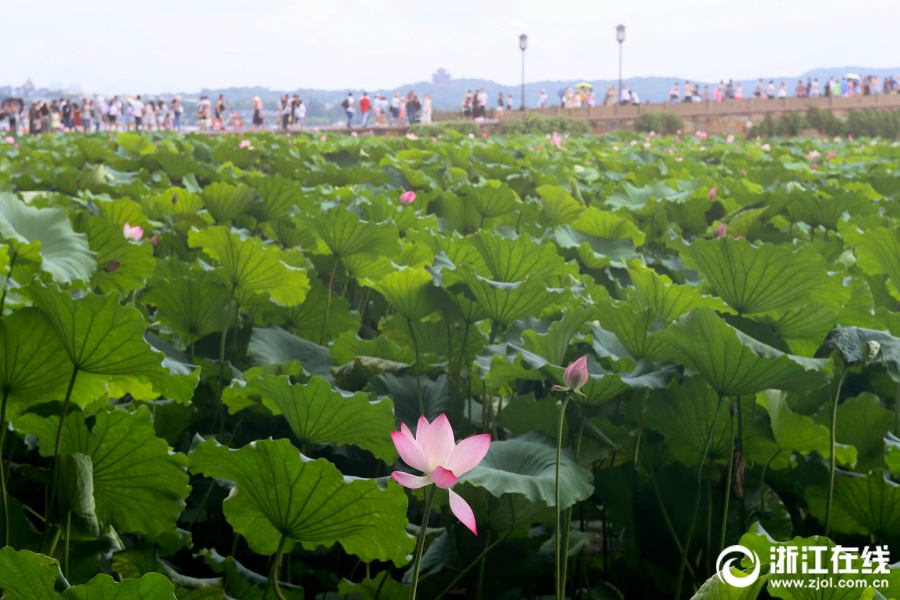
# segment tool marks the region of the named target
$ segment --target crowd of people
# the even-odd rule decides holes
[[[833,97],[866,96],[882,93],[889,94],[900,92],[900,81],[892,76],[888,76],[879,81],[879,77],[872,75],[861,77],[855,74],[848,74],[842,78],[831,77],[823,83],[817,77],[798,80],[792,91],[784,80],[776,84],[775,80],[770,80],[766,83],[763,79],[758,79],[754,87],[753,98],[758,100],[784,98],[791,96],[800,98],[813,97]],[[668,103],[741,100],[747,98],[743,83],[729,80],[720,82],[712,86],[696,84],[686,81],[682,84],[676,81],[668,91]]]
[[[31,102],[26,111],[24,103],[16,102],[6,103],[3,110],[10,132],[24,130],[33,135],[52,132],[69,131],[85,133],[129,129],[150,131],[181,130],[184,108],[181,99],[175,98],[170,101],[146,99],[138,95],[133,98],[105,97],[100,96],[93,98],[44,100]]]
[[[371,97],[364,91],[358,101],[350,90],[341,103],[345,115],[347,128],[352,128],[356,119],[356,113],[359,112],[358,127],[365,127],[370,126],[370,118],[374,127],[406,126],[416,124],[431,124],[433,120],[433,105],[431,96],[427,94],[420,100],[414,91],[410,90],[404,97],[396,91],[389,100],[386,94],[376,94]]]

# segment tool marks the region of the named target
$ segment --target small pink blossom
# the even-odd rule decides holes
[[[142,239],[144,232],[143,228],[139,226],[130,226],[126,221],[123,226],[123,234],[126,239],[130,239],[132,240],[139,241]]]
[[[848,135],[847,138],[847,140],[851,142],[854,141],[854,136],[852,135]]]
[[[5,139],[6,143],[11,144],[15,144],[16,141],[14,137],[12,136],[7,136]]]
[[[813,170],[818,170],[818,163],[814,162],[812,164],[811,162],[810,168]]]
[[[399,198],[399,201],[404,204],[410,204],[414,202],[416,198],[416,192],[411,190],[407,190],[402,193]]]
[[[419,137],[414,133],[408,133],[407,135],[406,133],[406,138],[412,141],[415,141],[419,139]]]
[[[481,134],[482,139],[486,140],[487,138],[488,140],[489,135],[487,131],[483,131]]]
[[[721,223],[714,231],[715,237],[719,238],[727,236],[727,226],[725,223]]]
[[[837,135],[839,136],[835,136],[833,139],[834,142],[840,142],[842,140],[841,136]]]
[[[807,159],[811,161],[815,161],[817,159],[821,157],[821,153],[816,150],[812,150],[814,151],[810,151],[807,155]]]
[[[475,137],[474,133],[469,133],[467,137],[470,139],[474,139]]]
[[[553,145],[557,147],[561,147],[562,143],[562,139],[558,133],[558,132],[554,131],[551,137],[551,142]]]
[[[735,137],[733,134],[729,134],[726,138],[726,142],[727,144],[731,144],[734,143],[735,139]]]
[[[154,234],[149,240],[152,246],[157,246],[159,242],[159,238],[158,235]]]
[[[651,130],[648,134],[649,137],[653,137],[657,135],[656,134],[655,131]]]
[[[405,423],[401,423],[400,430],[390,434],[400,458],[408,465],[424,474],[419,476],[402,471],[392,471],[391,478],[402,486],[412,489],[420,488],[433,483],[439,488],[448,490],[451,511],[473,534],[478,535],[474,513],[466,501],[452,490],[460,477],[477,466],[488,452],[491,440],[489,434],[480,434],[455,442],[453,429],[446,415],[442,413],[430,423],[424,416],[419,417],[415,437]]]
[[[826,158],[830,160],[835,158],[836,156],[836,152],[833,150],[829,150],[826,155]]]
[[[630,143],[631,146],[633,146],[637,144],[637,140],[631,140]]]
[[[700,139],[704,141],[708,139],[708,133],[705,131],[697,131],[697,135]]]
[[[771,150],[771,148],[770,144],[766,143],[763,143],[761,146],[762,150],[767,151],[767,152]]]
[[[646,149],[650,149],[651,147],[651,146],[650,142],[646,142],[643,144],[643,148]]]
[[[240,141],[239,146],[240,149],[250,148],[253,146],[252,145],[251,141],[247,139],[244,139]]]
[[[676,162],[683,162],[683,157],[679,156],[676,156],[675,159]]]
[[[708,198],[711,199],[716,199],[717,195],[717,186],[715,185],[709,189],[708,194]]]
[[[556,391],[569,391],[579,393],[581,388],[589,381],[590,377],[588,368],[587,355],[584,355],[574,361],[564,370],[563,376],[564,386],[555,385],[552,389]]]
[[[321,136],[320,134],[319,141],[322,142],[326,142],[328,138],[327,139],[327,135],[323,134]]]
[[[351,137],[355,137],[354,138],[358,137],[358,133],[356,131],[352,131],[354,132],[351,132]]]

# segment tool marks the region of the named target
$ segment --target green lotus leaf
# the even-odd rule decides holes
[[[12,417],[30,406],[50,399],[63,397],[71,370],[70,362],[56,331],[41,310],[34,308],[23,308],[0,319],[0,387],[7,403],[6,418]]]
[[[104,574],[97,575],[87,583],[68,588],[61,597],[66,599],[83,600],[174,600],[176,597],[174,584],[166,577],[159,573],[148,573],[137,579],[128,579],[118,582],[108,575]]]
[[[827,345],[836,349],[840,352],[846,362],[853,363],[867,363],[871,361],[884,366],[893,381],[900,383],[900,338],[894,336],[888,331],[880,331],[856,327],[836,327],[829,337]]]
[[[150,243],[134,243],[124,237],[121,225],[116,225],[102,218],[86,215],[82,220],[83,228],[88,237],[91,248],[95,253],[98,266],[93,278],[94,284],[104,292],[116,291],[123,295],[142,287],[153,272],[155,261]]]
[[[279,305],[292,306],[302,303],[309,289],[309,281],[305,270],[286,264],[278,248],[264,243],[259,238],[245,237],[237,232],[221,226],[216,226],[201,230],[192,229],[187,237],[190,247],[200,248],[220,265],[220,272],[225,284],[242,304],[251,303],[255,296],[266,295]]]
[[[728,307],[717,298],[702,295],[694,288],[688,285],[677,285],[666,276],[658,273],[635,262],[630,265],[629,272],[637,297],[643,307],[650,308],[659,320],[665,322],[672,321],[696,308],[705,307],[721,312],[728,312]]]
[[[116,137],[116,141],[118,145],[129,153],[143,156],[154,154],[157,149],[149,137],[143,135],[139,132],[119,132]]]
[[[460,481],[484,488],[496,497],[506,494],[522,495],[532,502],[555,506],[556,449],[554,443],[539,433],[529,433],[512,439],[492,442],[488,453],[479,465],[461,477]],[[569,452],[564,451],[560,465],[560,507],[565,509],[580,501],[590,497],[594,490],[591,472],[576,463]]]
[[[227,289],[213,272],[194,268],[187,263],[174,260],[158,261],[155,277],[141,297],[143,302],[157,308],[156,317],[176,334],[187,344],[224,329],[227,319],[223,299],[227,294]]]
[[[487,272],[480,273],[490,279],[503,282],[517,282],[527,278],[542,279],[563,275],[567,272],[566,266],[552,244],[539,244],[527,236],[520,236],[514,239],[505,238],[499,235],[482,232],[470,238],[472,244],[478,251],[487,269]]]
[[[523,334],[523,347],[528,351],[547,359],[550,363],[558,365],[563,364],[569,346],[572,339],[591,316],[591,310],[577,306],[566,311],[561,318],[550,325],[545,334],[532,330],[526,330]]]
[[[715,417],[715,424],[709,455],[712,460],[725,459],[730,451],[731,435],[728,407],[723,400],[716,417],[718,401],[715,392],[711,389],[699,378],[685,380],[681,385],[650,397],[645,409],[643,417],[647,426],[663,435],[668,449],[679,462],[688,466],[695,466],[701,459],[709,431]]]
[[[465,199],[465,203],[476,211],[482,220],[501,216],[509,213],[515,208],[517,201],[517,195],[508,185],[496,180],[489,180],[481,185],[476,186],[470,185],[464,186],[460,191]]]
[[[850,535],[855,534],[869,536],[876,540],[892,538],[900,534],[900,484],[890,480],[887,472],[880,469],[874,469],[865,475],[843,471],[838,471],[835,481],[831,521],[831,528],[836,532]],[[804,497],[808,504],[811,514],[821,521],[824,521],[827,494],[827,488],[823,486],[807,486],[804,490]]]
[[[0,237],[8,243],[7,253],[11,260],[37,264],[58,283],[67,283],[78,280],[84,281],[89,280],[96,268],[96,262],[85,235],[74,231],[65,210],[58,208],[38,208],[29,206],[12,194],[4,192],[0,194]]]
[[[657,314],[652,308],[642,308],[633,302],[623,301],[618,303],[600,302],[597,307],[597,317],[600,324],[604,329],[614,334],[617,339],[633,358],[640,359],[655,359],[665,356],[666,345],[660,336],[663,326],[657,318]]]
[[[27,550],[16,550],[11,547],[7,546],[0,549],[0,587],[4,592],[4,598],[11,600],[44,600],[60,598],[54,588],[56,580],[61,573],[58,562],[54,558]]]
[[[338,206],[323,212],[309,224],[333,254],[341,258],[362,253],[391,257],[397,253],[399,235],[396,225],[389,223],[373,223],[362,220],[357,214],[343,206]]]
[[[393,272],[377,282],[370,282],[366,284],[380,293],[394,309],[405,318],[414,321],[421,319],[435,311],[437,307],[437,289],[430,273],[423,268],[406,268]]]
[[[766,409],[768,415],[776,449],[780,451],[781,458],[787,459],[794,452],[804,455],[814,452],[819,453],[826,460],[830,458],[830,429],[822,424],[818,424],[810,417],[793,412],[789,406],[785,392],[771,390],[757,395],[757,403]],[[844,465],[855,465],[858,455],[857,448],[843,444],[853,436],[841,437],[842,425],[838,426],[838,438],[842,443],[836,446],[836,455],[838,463]],[[787,461],[777,462],[773,460],[771,467],[776,468],[784,468],[788,466]]]
[[[296,182],[278,175],[256,178],[252,183],[260,197],[262,205],[262,216],[266,220],[272,220],[292,216],[298,209],[300,204],[305,198],[302,187]]]
[[[322,325],[325,320],[326,306],[328,302],[327,295],[327,289],[315,278],[310,281],[311,286],[308,295],[302,304],[292,307],[274,309],[266,322],[274,322],[302,337],[309,339],[318,340],[322,332]],[[328,317],[323,339],[328,340],[334,339],[344,332],[356,332],[360,326],[359,314],[351,309],[350,303],[343,297],[333,293],[328,310]]]
[[[589,207],[583,212],[572,226],[573,230],[594,239],[611,240],[630,239],[634,247],[642,245],[645,239],[645,234],[639,229],[635,223],[620,214],[600,210],[595,207]]]
[[[263,376],[251,379],[242,389],[234,389],[237,394],[261,399],[262,405],[274,415],[282,415],[297,438],[304,444],[331,444],[338,445],[351,444],[370,451],[389,465],[396,460],[396,452],[389,436],[394,427],[393,403],[386,399],[370,402],[366,395],[361,393],[350,395],[343,394],[322,377],[314,376],[305,384],[291,384],[287,376]]]
[[[155,388],[161,388],[166,374],[162,366],[163,354],[154,351],[144,339],[145,324],[141,315],[135,308],[121,306],[116,295],[90,295],[74,300],[69,295],[54,288],[32,285],[29,289],[29,294],[55,330],[71,363],[77,370],[96,374],[145,378],[153,383]]]
[[[67,516],[73,535],[77,532],[87,535],[90,540],[98,537],[100,530],[95,508],[93,477],[93,467],[91,457],[81,453],[75,453],[60,456],[59,497],[60,512]]]
[[[880,463],[883,446],[883,439],[894,426],[894,413],[883,406],[877,395],[867,392],[858,395],[844,400],[838,405],[837,414],[837,441],[854,446],[857,450],[860,458],[871,457]]]
[[[217,223],[223,223],[228,222],[245,213],[257,199],[255,190],[243,184],[236,186],[221,182],[215,182],[204,188],[203,193],[203,200],[204,204]]]
[[[93,493],[97,519],[103,524],[113,524],[120,533],[140,533],[154,537],[174,530],[189,490],[183,455],[171,453],[165,440],[157,437],[153,428],[150,410],[142,405],[134,413],[118,410],[99,412],[90,428],[80,413],[69,414],[64,423],[60,443],[60,455],[85,454],[92,460]],[[43,418],[34,414],[26,414],[14,420],[14,426],[18,431],[37,435],[40,441],[39,449],[42,456],[53,456],[55,436],[59,421],[57,416]]]
[[[865,273],[872,275],[886,273],[896,290],[900,292],[900,236],[896,227],[892,230],[885,228],[866,228],[862,230],[857,227],[848,227],[843,233],[844,238],[849,245],[853,247],[860,267]]]
[[[789,308],[804,302],[812,302],[837,307],[849,298],[849,291],[835,278],[829,276],[821,258],[812,247],[807,246],[796,251],[788,246],[769,244],[754,245],[744,240],[723,237],[715,240],[696,240],[681,249],[681,256],[688,267],[697,270],[721,298],[740,314],[755,314],[781,308]]]
[[[248,346],[248,352],[255,365],[280,365],[293,361],[299,362],[307,373],[319,375],[329,380],[333,378],[331,370],[334,364],[328,349],[305,339],[293,335],[277,326],[266,328],[254,328]]]
[[[748,336],[729,325],[709,309],[699,308],[683,316],[659,336],[673,348],[669,358],[700,373],[715,391],[724,396],[734,396],[753,393],[767,389],[804,390],[824,384],[826,377],[824,370],[829,362],[822,359],[812,359],[783,353]]]
[[[464,277],[468,287],[478,304],[489,318],[502,325],[507,325],[519,319],[538,314],[562,296],[561,291],[548,289],[540,280],[530,277],[525,280],[514,282],[503,282],[495,281],[467,272]]]
[[[222,575],[222,580],[231,597],[249,600],[265,600],[267,591],[272,589],[267,577],[249,569],[231,556],[224,557],[214,549],[203,549],[198,554],[202,556],[204,561],[214,572]],[[305,596],[303,588],[281,581],[279,585],[285,600],[304,600]],[[222,594],[214,596],[214,600],[221,600]]]
[[[719,575],[715,574],[709,577],[691,598],[691,600],[756,600],[761,592],[765,587],[768,577],[764,574],[748,587],[738,588],[724,582]],[[732,566],[731,570],[735,577],[742,577],[750,572],[752,568],[742,569]]]
[[[561,225],[572,224],[584,210],[584,205],[579,202],[561,186],[543,185],[535,189],[542,201],[541,207],[543,218],[543,224],[550,227],[555,227]]]
[[[223,505],[224,515],[235,531],[243,535],[254,552],[266,555],[274,554],[283,535],[289,543],[288,548],[297,542],[310,549],[339,543],[345,551],[367,562],[376,560],[390,561],[397,565],[405,564],[414,540],[405,532],[407,503],[406,495],[400,486],[390,485],[383,490],[375,480],[345,479],[334,465],[323,459],[309,460],[286,440],[258,440],[239,449],[230,449],[208,439],[190,452],[191,471],[205,476],[227,479],[236,484]]]

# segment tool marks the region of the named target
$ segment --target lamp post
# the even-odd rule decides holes
[[[527,49],[528,41],[528,36],[525,34],[520,34],[519,39],[519,47],[522,53],[521,66],[521,101],[520,110],[525,111],[525,50]]]
[[[619,45],[619,63],[618,86],[616,102],[617,105],[621,103],[622,99],[622,46],[625,39],[625,25],[619,24],[616,28],[616,39]]]

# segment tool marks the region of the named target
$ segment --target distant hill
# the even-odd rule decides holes
[[[258,95],[264,103],[267,115],[273,115],[283,94],[298,94],[307,103],[310,122],[325,123],[340,120],[342,111],[339,105],[348,90],[328,90],[304,88],[285,90],[274,90],[262,87],[230,87],[226,88],[182,92],[175,94],[150,94],[149,97],[169,98],[176,94],[184,97],[190,111],[190,106],[200,94],[215,98],[222,93],[232,107],[249,116],[253,98]],[[380,92],[389,96],[396,92],[404,94],[413,89],[420,97],[430,93],[436,110],[449,111],[458,110],[467,91],[483,88],[488,92],[491,105],[495,104],[498,93],[512,94],[518,108],[521,94],[521,85],[506,85],[483,79],[453,79],[446,83],[435,84],[429,81],[420,81],[389,89],[366,89],[370,96]],[[900,68],[875,68],[849,66],[814,69],[798,75],[760,76],[765,81],[786,82],[791,93],[797,80],[817,77],[822,81],[827,81],[829,77],[840,77],[849,72],[882,77],[889,75],[900,77]],[[625,77],[623,84],[636,91],[644,102],[664,101],[673,82],[687,80],[712,87],[716,82],[694,80],[680,76]],[[559,104],[559,93],[583,80],[550,80],[525,83],[526,105],[535,106],[540,90],[545,89],[550,97],[551,104]],[[610,87],[618,84],[616,79],[588,80],[601,95]],[[32,95],[47,98],[59,97],[62,92],[37,88]],[[745,95],[752,94],[757,78],[734,81],[744,83]],[[11,87],[0,87],[0,97],[16,91]],[[354,89],[354,95],[358,100],[363,90]]]

